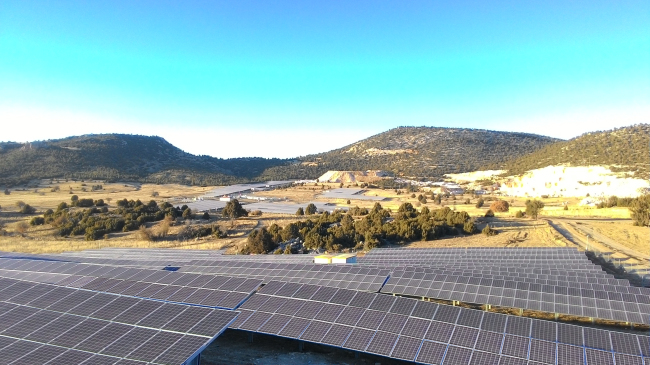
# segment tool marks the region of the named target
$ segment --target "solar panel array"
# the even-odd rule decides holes
[[[600,285],[603,290],[585,289],[554,285],[531,284],[526,282],[500,279],[489,279],[471,276],[440,275],[402,271],[395,271],[381,291],[385,293],[393,293],[441,299],[462,301],[468,303],[485,304],[588,317],[643,324],[650,324],[650,298],[643,288],[626,286]]]
[[[294,182],[291,180],[287,180],[285,181],[270,181],[258,183],[242,184],[238,184],[216,188],[205,193],[202,197],[217,197],[245,192],[252,190],[260,189],[273,188],[291,184]]]
[[[0,259],[0,276],[46,283],[136,297],[157,299],[173,302],[231,309],[237,308],[247,298],[262,284],[262,280],[237,277],[228,277],[175,272],[160,270],[130,268],[36,260],[8,259]]]
[[[566,268],[569,264],[573,270],[580,269],[595,271],[601,271],[588,261],[584,254],[572,248],[478,248],[469,248],[411,249],[394,249],[386,248],[374,249],[358,259],[358,263],[371,264],[384,264],[389,263],[403,266],[410,265],[430,265],[451,264],[459,266],[484,266],[490,264],[494,266],[523,267],[532,267],[527,265],[549,268]]]
[[[241,308],[242,313],[230,328],[296,339],[426,364],[480,365],[487,364],[615,364],[643,364],[642,356],[649,357],[648,337],[630,334],[481,311],[392,296],[304,284],[270,282],[244,304]]]
[[[364,189],[343,188],[339,188],[326,191],[319,196],[325,198],[357,200],[383,201],[387,198],[378,196],[373,196],[363,195]]]
[[[243,207],[248,210],[253,211],[258,210],[264,213],[268,213],[287,214],[294,215],[299,208],[305,209],[310,204],[314,204],[319,212],[327,211],[327,212],[331,213],[337,210],[347,211],[349,207],[341,206],[337,206],[332,204],[319,202],[301,203],[282,203],[260,202],[243,205]]]
[[[375,292],[379,291],[388,278],[390,271],[386,269],[367,268],[348,265],[326,265],[279,263],[257,262],[215,261],[211,262],[194,262],[205,266],[185,265],[178,270],[184,272],[208,273],[232,276],[254,278],[267,282],[274,280],[297,283],[303,283],[358,290]]]
[[[174,205],[179,208],[183,206],[187,206],[189,208],[193,211],[197,212],[214,211],[224,208],[227,204],[227,202],[216,200],[207,199],[205,200],[197,200],[185,202],[176,202]]]
[[[0,278],[0,360],[4,364],[145,364],[180,364],[199,353],[236,318],[238,312],[161,302],[51,285],[4,278]]]
[[[389,280],[383,288],[382,292],[408,295],[524,309],[641,324],[650,324],[650,289],[630,286],[629,281],[616,279],[588,260],[584,254],[572,248],[445,248],[436,250],[426,249],[374,249],[358,261],[373,268],[377,264],[396,266]],[[405,263],[412,266],[397,266]]]
[[[646,336],[480,311],[390,295],[383,292],[532,309],[560,313],[568,307],[577,315],[605,318],[608,313],[622,321],[647,324],[650,292],[612,277],[587,260],[580,251],[564,248],[525,248],[505,249],[482,248],[478,249],[380,249],[371,251],[356,265],[315,265],[309,255],[278,255],[232,256],[213,251],[183,250],[102,249],[59,255],[31,255],[0,252],[0,359],[8,363],[97,364],[181,363],[198,353],[238,315],[232,308],[242,311],[230,328],[296,339],[425,364],[643,364],[650,365],[650,342]]]

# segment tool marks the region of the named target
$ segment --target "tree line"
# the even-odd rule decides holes
[[[345,248],[370,249],[382,242],[402,243],[419,240],[434,240],[448,235],[471,234],[477,233],[474,221],[467,213],[454,211],[447,207],[433,210],[424,207],[418,212],[411,203],[403,203],[395,213],[383,207],[377,202],[374,206],[370,211],[357,208],[345,213],[337,211],[331,214],[324,212],[316,218],[293,222],[284,227],[274,224],[269,227],[255,230],[249,235],[247,244],[241,252],[245,254],[254,253],[268,253],[276,249],[280,243],[293,239],[300,239],[305,249],[312,250],[324,249],[335,253]],[[358,217],[353,214],[363,214]]]

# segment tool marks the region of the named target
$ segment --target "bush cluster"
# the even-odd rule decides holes
[[[387,241],[400,243],[418,240],[432,240],[448,235],[456,235],[462,232],[469,234],[477,233],[474,222],[466,212],[456,212],[447,207],[430,211],[426,206],[419,212],[409,203],[402,204],[396,213],[391,215],[390,210],[384,208],[377,202],[372,209],[358,220],[354,219],[352,212],[344,213],[338,210],[331,214],[324,212],[318,218],[294,222],[282,227],[274,224],[267,228],[256,230],[249,236],[247,246],[241,253],[265,253],[272,252],[277,248],[279,243],[296,238],[302,240],[306,249],[324,249],[334,252],[353,247],[369,249],[374,247],[381,241]]]
[[[118,207],[110,212],[105,205],[100,209],[95,206],[88,209],[71,211],[65,202],[60,203],[56,211],[50,209],[43,214],[44,223],[49,223],[56,227],[60,236],[85,235],[85,240],[96,240],[111,232],[128,231],[134,231],[147,222],[159,221],[168,216],[175,218],[181,215],[181,211],[168,203],[158,204],[153,200],[146,204],[137,199],[137,201],[124,199],[117,202]],[[77,202],[85,199],[72,199]]]
[[[492,203],[491,204],[489,209],[493,211],[494,212],[508,212],[509,210],[509,204],[507,201],[503,200],[497,200]]]

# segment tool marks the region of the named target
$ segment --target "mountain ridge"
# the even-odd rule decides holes
[[[203,155],[199,156],[182,151],[161,137],[123,134],[93,134],[26,143],[0,142],[0,186],[22,185],[34,179],[55,178],[97,179],[112,181],[135,181],[153,183],[177,183],[195,185],[218,185],[265,180],[314,179],[329,170],[385,170],[402,177],[440,179],[447,173],[466,172],[487,169],[510,169],[509,174],[515,174],[547,164],[557,164],[572,158],[587,164],[589,154],[596,156],[592,162],[611,165],[621,161],[621,168],[627,168],[625,156],[633,156],[634,171],[645,172],[650,158],[648,143],[643,147],[644,141],[650,141],[650,125],[642,124],[605,131],[591,132],[567,141],[550,137],[526,133],[494,131],[481,129],[426,127],[397,127],[331,151],[288,159],[249,157],[225,159]],[[571,150],[575,153],[562,155],[562,148]]]

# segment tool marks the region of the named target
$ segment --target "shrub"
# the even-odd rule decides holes
[[[253,230],[249,235],[247,241],[247,248],[250,253],[262,254],[270,252],[278,246],[273,242],[271,234],[268,232],[266,228],[262,228]]]
[[[472,234],[476,232],[476,228],[473,221],[472,220],[468,220],[470,221],[465,222],[463,226],[463,231],[468,234]]]
[[[515,217],[518,218],[523,218],[525,214],[523,211],[520,210],[516,212]]]
[[[83,198],[77,200],[74,205],[78,207],[90,207],[96,204],[95,203],[92,198]]]
[[[262,216],[263,212],[260,210],[254,210],[256,211],[252,211],[248,214],[251,216]]]
[[[650,195],[644,195],[634,199],[629,208],[632,218],[634,221],[634,225],[639,226],[650,226]]]
[[[317,211],[317,210],[316,206],[312,203],[310,203],[305,209],[305,213],[308,215],[312,215],[316,213]]]
[[[476,208],[480,208],[484,205],[484,201],[483,198],[479,198],[477,201],[476,205],[475,206]]]
[[[496,230],[492,229],[489,225],[486,225],[486,226],[482,231],[483,234],[487,236],[492,236],[497,234]]]
[[[296,210],[296,215],[299,216],[304,216],[304,211],[302,207],[299,207],[297,211]]]
[[[509,210],[509,204],[507,201],[503,200],[497,200],[490,205],[490,210],[494,211],[495,212],[508,212]]]
[[[222,212],[223,217],[231,218],[232,219],[241,217],[248,216],[248,212],[243,208],[237,199],[233,199],[227,203]]]
[[[208,212],[207,211],[202,215],[202,219],[205,220],[209,220],[210,218],[210,216]]]
[[[155,237],[151,229],[146,228],[144,225],[141,225],[137,233],[136,232],[136,237],[141,240],[152,242],[152,240],[153,242]]]
[[[494,217],[494,212],[490,209],[485,213],[485,217]]]
[[[24,235],[27,231],[29,227],[29,224],[23,221],[19,221],[21,222],[16,223],[15,227],[15,231],[22,235]]]
[[[536,220],[538,216],[541,212],[544,207],[544,203],[542,201],[534,199],[535,200],[527,200],[526,203],[526,214]]]
[[[193,218],[193,214],[190,208],[186,208],[182,213],[182,217],[185,219],[191,219]]]
[[[45,218],[43,217],[34,217],[30,220],[30,224],[34,226],[39,225],[41,225],[45,224]]]
[[[32,214],[36,212],[36,209],[32,207],[28,204],[26,204],[20,209],[20,213],[25,214]]]

